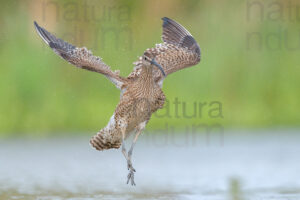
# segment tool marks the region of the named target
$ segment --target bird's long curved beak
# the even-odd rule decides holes
[[[166,77],[166,75],[161,65],[156,62],[154,58],[153,58],[151,62],[151,64],[152,64],[158,67],[162,73],[164,77],[165,75]]]

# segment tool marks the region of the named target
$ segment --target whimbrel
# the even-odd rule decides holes
[[[121,90],[120,101],[114,113],[110,119],[107,125],[91,138],[90,143],[97,150],[103,150],[122,147],[122,152],[127,161],[127,167],[129,171],[126,182],[135,185],[134,178],[135,169],[133,167],[131,160],[133,149],[139,136],[143,131],[151,116],[154,112],[163,107],[165,99],[165,95],[161,89],[165,77],[174,72],[195,65],[200,62],[200,49],[198,44],[189,32],[182,26],[178,23],[164,16],[163,21],[163,30],[162,37],[163,43],[158,44],[153,48],[147,49],[141,57],[134,63],[135,67],[128,77],[123,77],[119,75],[119,71],[112,71],[110,67],[104,63],[100,57],[95,56],[88,50],[84,47],[80,48],[74,46],[56,37],[34,22],[35,28],[37,32],[47,45],[49,45],[55,53],[70,63],[78,67],[103,74],[119,89]],[[127,153],[124,141],[132,134],[135,134],[131,147]]]

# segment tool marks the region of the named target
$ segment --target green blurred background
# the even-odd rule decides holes
[[[75,133],[88,134],[96,132],[106,125],[119,100],[119,91],[102,75],[73,67],[53,53],[43,42],[35,32],[33,24],[34,19],[43,27],[56,35],[77,46],[85,46],[91,50],[115,70],[120,69],[121,75],[126,76],[132,71],[134,62],[145,50],[161,42],[161,18],[165,16],[174,19],[186,27],[194,36],[202,49],[202,60],[198,65],[171,75],[165,80],[163,89],[169,102],[166,108],[154,116],[147,127],[147,130],[164,129],[166,125],[179,131],[195,124],[219,124],[228,129],[277,128],[297,128],[300,124],[300,80],[299,59],[300,49],[300,13],[296,9],[300,2],[296,0],[268,1],[259,0],[239,1],[194,1],[169,0],[129,1],[105,1],[87,0],[83,1],[33,0],[16,1],[1,1],[0,14],[0,132],[3,137],[14,135],[41,136],[65,133]],[[177,112],[173,102],[177,99],[180,103]],[[196,116],[188,118],[184,116],[183,110],[190,116],[196,111]],[[198,105],[207,103],[201,110]],[[185,109],[181,106],[185,104]]]

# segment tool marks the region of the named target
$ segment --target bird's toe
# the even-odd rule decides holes
[[[127,178],[127,184],[128,184],[130,180],[132,186],[135,186],[136,185],[134,181],[134,172],[131,170],[128,175]]]

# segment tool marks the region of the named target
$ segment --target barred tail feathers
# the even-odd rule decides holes
[[[112,139],[114,138],[110,135],[107,134],[111,134],[105,130],[105,128],[101,130],[96,134],[96,135],[91,138],[90,142],[91,146],[95,148],[95,149],[100,151],[114,148],[118,149],[121,145],[121,141],[120,140]]]
[[[101,130],[94,136],[91,138],[90,142],[91,146],[98,150],[104,150],[114,148],[118,149],[121,145],[121,136],[120,132],[116,129],[114,115],[110,118],[108,125]]]

